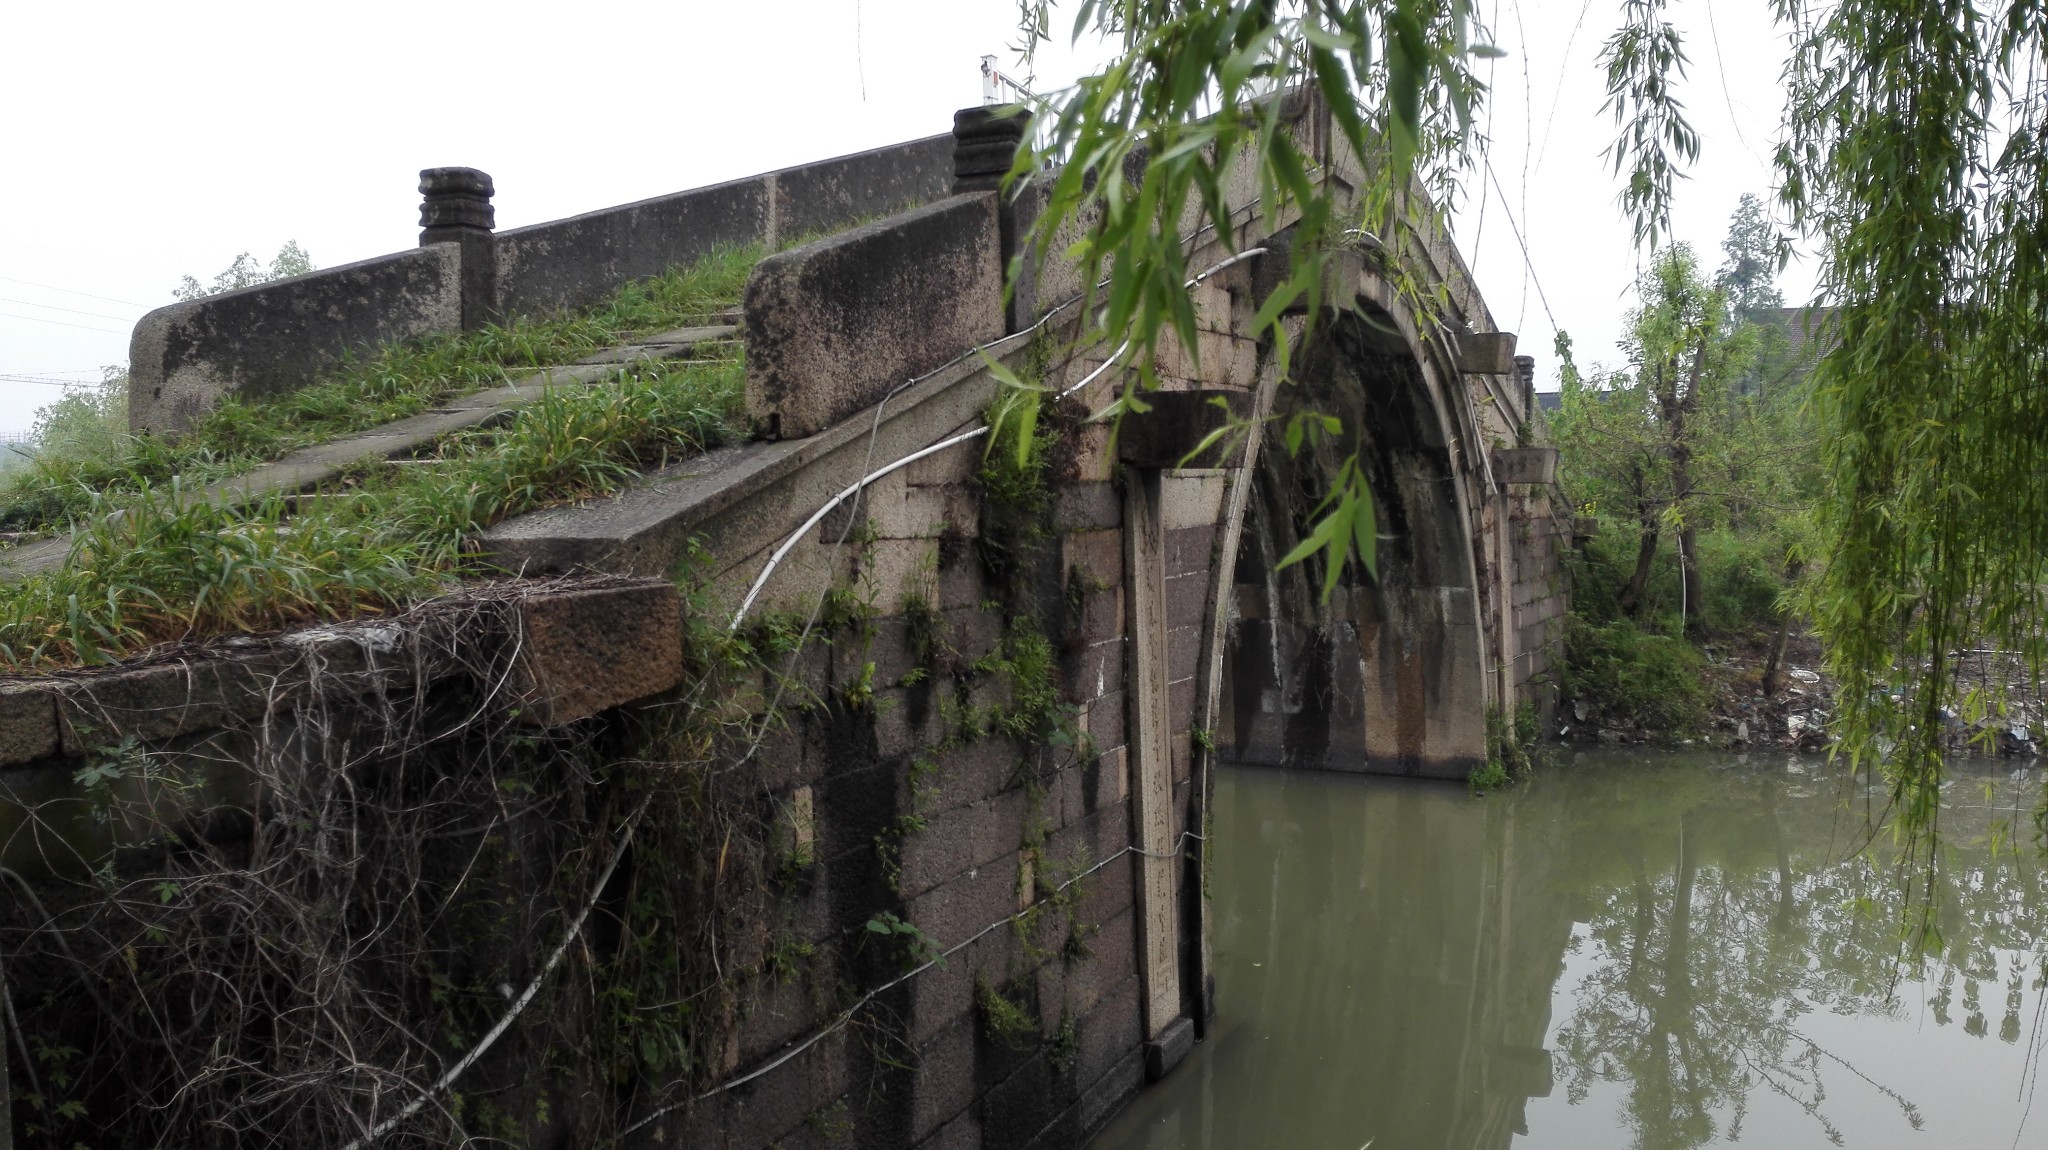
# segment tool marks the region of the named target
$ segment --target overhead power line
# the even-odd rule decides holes
[[[1502,200],[1503,212],[1522,252],[1526,273],[1536,288],[1538,297],[1554,332],[1558,330],[1556,321],[1537,273],[1522,230],[1507,202],[1496,175],[1489,169],[1487,174],[1491,177],[1494,189]]]
[[[35,316],[23,315],[16,313],[0,312],[0,316],[80,329],[108,334],[123,335],[131,334],[126,330],[109,329]]]
[[[74,314],[121,321],[125,321],[130,317],[93,312],[45,304],[35,301],[16,299],[8,297],[0,297],[1,302],[30,306]]]
[[[112,302],[134,307],[149,308],[157,305],[140,303],[133,301],[104,296],[12,277],[0,276],[0,281],[16,283],[72,295]]]

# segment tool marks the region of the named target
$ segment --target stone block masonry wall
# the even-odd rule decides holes
[[[1144,1031],[1134,912],[1136,875],[1126,700],[1128,651],[1122,494],[1110,476],[1106,437],[1067,426],[1058,470],[1032,526],[988,502],[980,442],[963,443],[876,483],[857,518],[831,520],[801,546],[841,573],[855,607],[799,665],[805,694],[826,704],[805,713],[762,758],[762,783],[778,809],[811,812],[815,861],[802,868],[781,915],[793,945],[835,952],[859,988],[885,985],[901,968],[897,954],[866,927],[880,913],[897,915],[951,955],[881,997],[846,1038],[821,1041],[750,1088],[722,1093],[659,1136],[688,1146],[824,1146],[825,1115],[842,1116],[856,1145],[1003,1148],[1077,1146],[1145,1080]],[[737,1071],[765,1063],[793,1039],[828,1025],[840,1005],[788,987],[764,987],[752,1004],[732,1062]],[[1174,577],[1206,578],[1212,523],[1173,521]],[[1063,732],[1038,741],[992,730],[1027,707],[1046,707]],[[1196,516],[1215,478],[1201,473],[1169,502],[1170,515]],[[1176,737],[1178,825],[1189,803],[1186,731]],[[1195,655],[1176,641],[1175,690],[1191,690]]]
[[[1553,729],[1551,722],[1558,693],[1558,676],[1562,666],[1568,600],[1562,560],[1569,546],[1572,526],[1569,507],[1554,486],[1519,488],[1512,498],[1508,530],[1510,554],[1510,615],[1517,655],[1511,677],[1517,699],[1535,707],[1544,729]]]

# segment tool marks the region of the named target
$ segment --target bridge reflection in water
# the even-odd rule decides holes
[[[1326,773],[1234,768],[1218,778],[1214,876],[1219,1015],[1206,1042],[1171,1076],[1139,1097],[1094,1143],[1095,1150],[1314,1148],[1345,1150],[1759,1146],[2010,1146],[2048,1135],[2048,1112],[2025,1119],[2043,1059],[2048,912],[2041,857],[2029,846],[1991,850],[1992,828],[2014,822],[2027,843],[2040,781],[2010,779],[2013,765],[1958,765],[1943,823],[1941,954],[1924,962],[1899,960],[1898,876],[1878,857],[1858,853],[1866,810],[1854,782],[1823,762],[1771,756],[1598,754],[1550,768],[1522,789],[1477,800],[1452,787]]]

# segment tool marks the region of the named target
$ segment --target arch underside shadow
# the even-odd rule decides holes
[[[1363,299],[1355,312],[1338,313],[1302,353],[1292,383],[1279,387],[1249,493],[1234,566],[1232,616],[1225,643],[1219,739],[1226,757],[1253,764],[1460,778],[1484,758],[1487,696],[1469,520],[1461,508],[1446,422],[1415,352],[1392,317]],[[1282,570],[1278,563],[1306,536],[1337,471],[1354,450],[1363,461],[1376,503],[1379,536],[1377,579],[1348,563],[1333,594],[1323,599],[1324,565],[1320,555]],[[1344,430],[1320,441],[1310,435],[1293,455],[1283,445],[1289,420],[1304,410],[1338,415]]]

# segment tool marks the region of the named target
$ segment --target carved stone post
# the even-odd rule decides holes
[[[1533,423],[1537,413],[1535,394],[1535,360],[1533,356],[1519,355],[1514,357],[1514,378],[1517,384],[1517,397],[1522,404],[1525,420]]]
[[[1031,113],[997,107],[972,107],[955,112],[954,123],[955,144],[953,194],[998,191],[1030,127]],[[1008,331],[1015,334],[1036,320],[1036,267],[1029,259],[1019,260],[1021,241],[1037,218],[1041,198],[1036,189],[1025,184],[1000,197],[999,214],[1002,258],[1006,276],[1016,270],[1006,321]]]
[[[478,169],[460,167],[422,169],[418,188],[422,194],[420,246],[448,242],[461,244],[461,328],[474,331],[498,317],[496,252],[493,232],[495,220],[491,199],[495,191],[491,177]]]

